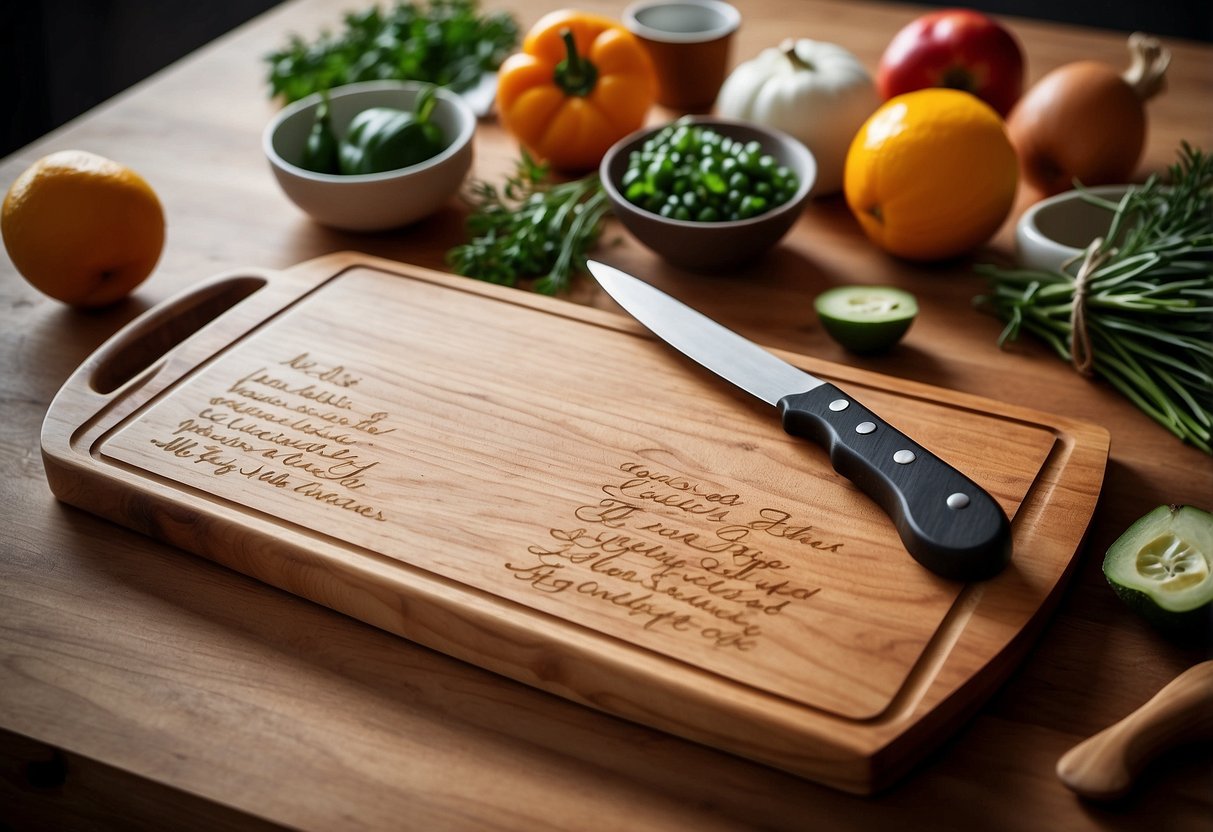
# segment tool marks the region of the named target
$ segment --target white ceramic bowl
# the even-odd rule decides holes
[[[1114,212],[1084,199],[1085,193],[1117,204],[1130,185],[1108,185],[1079,190],[1070,190],[1038,202],[1022,214],[1016,228],[1016,242],[1019,261],[1025,268],[1058,271],[1065,267],[1069,274],[1075,274],[1081,262],[1082,254],[1093,239],[1107,234]]]
[[[410,224],[436,211],[457,193],[471,166],[476,117],[460,96],[440,87],[432,117],[450,139],[450,145],[435,157],[407,168],[374,174],[346,175],[317,173],[298,166],[321,99],[318,93],[286,106],[265,129],[262,147],[278,182],[290,200],[319,223],[339,229],[362,231],[384,230]],[[374,81],[347,85],[330,90],[330,110],[334,131],[340,140],[353,117],[367,108],[385,106],[410,111],[423,85],[416,82]]]

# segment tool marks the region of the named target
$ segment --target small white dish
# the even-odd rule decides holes
[[[1070,190],[1038,202],[1023,213],[1016,226],[1016,242],[1019,261],[1025,268],[1076,273],[1081,262],[1083,253],[1092,240],[1107,234],[1117,204],[1131,186],[1127,185],[1108,185],[1075,190]],[[1093,195],[1107,204],[1098,204],[1089,200]]]
[[[397,170],[371,174],[349,175],[317,173],[298,166],[322,96],[314,94],[285,107],[270,123],[263,134],[263,149],[278,183],[291,201],[320,224],[340,229],[358,231],[388,230],[415,222],[437,211],[458,192],[472,164],[476,115],[458,94],[439,87],[432,117],[450,141],[445,150],[424,162]],[[368,108],[381,106],[410,111],[424,85],[416,82],[378,81],[346,85],[330,90],[330,110],[334,131],[340,140],[354,116]]]

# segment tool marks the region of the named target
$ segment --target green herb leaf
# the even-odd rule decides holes
[[[288,103],[318,91],[358,81],[383,80],[420,80],[462,91],[474,87],[483,73],[494,71],[519,43],[518,22],[507,12],[480,13],[477,0],[431,0],[428,7],[423,3],[399,2],[385,14],[378,5],[345,15],[343,30],[338,33],[324,32],[311,44],[294,34],[285,47],[264,57],[269,66],[268,78],[272,96],[282,95]]]
[[[524,151],[514,174],[507,178],[500,189],[490,183],[478,180],[471,184],[469,200],[474,208],[467,221],[470,242],[450,249],[446,261],[457,274],[514,287],[520,278],[537,277],[532,289],[543,294],[555,294],[565,290],[575,272],[585,270],[586,253],[596,242],[610,207],[597,174],[568,182],[553,184],[547,183],[548,167],[537,163]]]

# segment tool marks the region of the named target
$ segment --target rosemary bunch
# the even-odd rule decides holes
[[[447,252],[447,263],[458,274],[513,287],[521,277],[540,277],[533,285],[535,292],[555,294],[566,289],[574,271],[585,270],[586,253],[597,240],[610,207],[597,174],[567,182],[552,184],[547,181],[548,166],[536,163],[524,150],[515,173],[508,177],[501,189],[480,179],[471,183],[469,200],[473,209],[467,220],[470,241]]]
[[[992,293],[977,299],[1008,322],[999,339],[1000,346],[1026,330],[1046,340],[1060,356],[1107,380],[1142,410],[1181,439],[1213,455],[1213,159],[1184,142],[1165,184],[1156,176],[1133,188],[1116,204],[1087,193],[1084,198],[1109,210],[1113,217],[1107,236],[1092,243],[1076,276],[1069,273],[979,266],[978,271],[990,278]]]

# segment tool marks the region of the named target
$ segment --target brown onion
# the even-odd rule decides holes
[[[1046,75],[1026,93],[1007,118],[1008,133],[1019,157],[1024,180],[1046,196],[1070,189],[1076,180],[1086,186],[1127,182],[1134,172],[1144,149],[1147,122],[1144,102],[1162,90],[1171,53],[1154,38],[1135,32],[1128,40],[1133,63],[1123,74],[1096,61],[1082,61],[1061,66]]]

